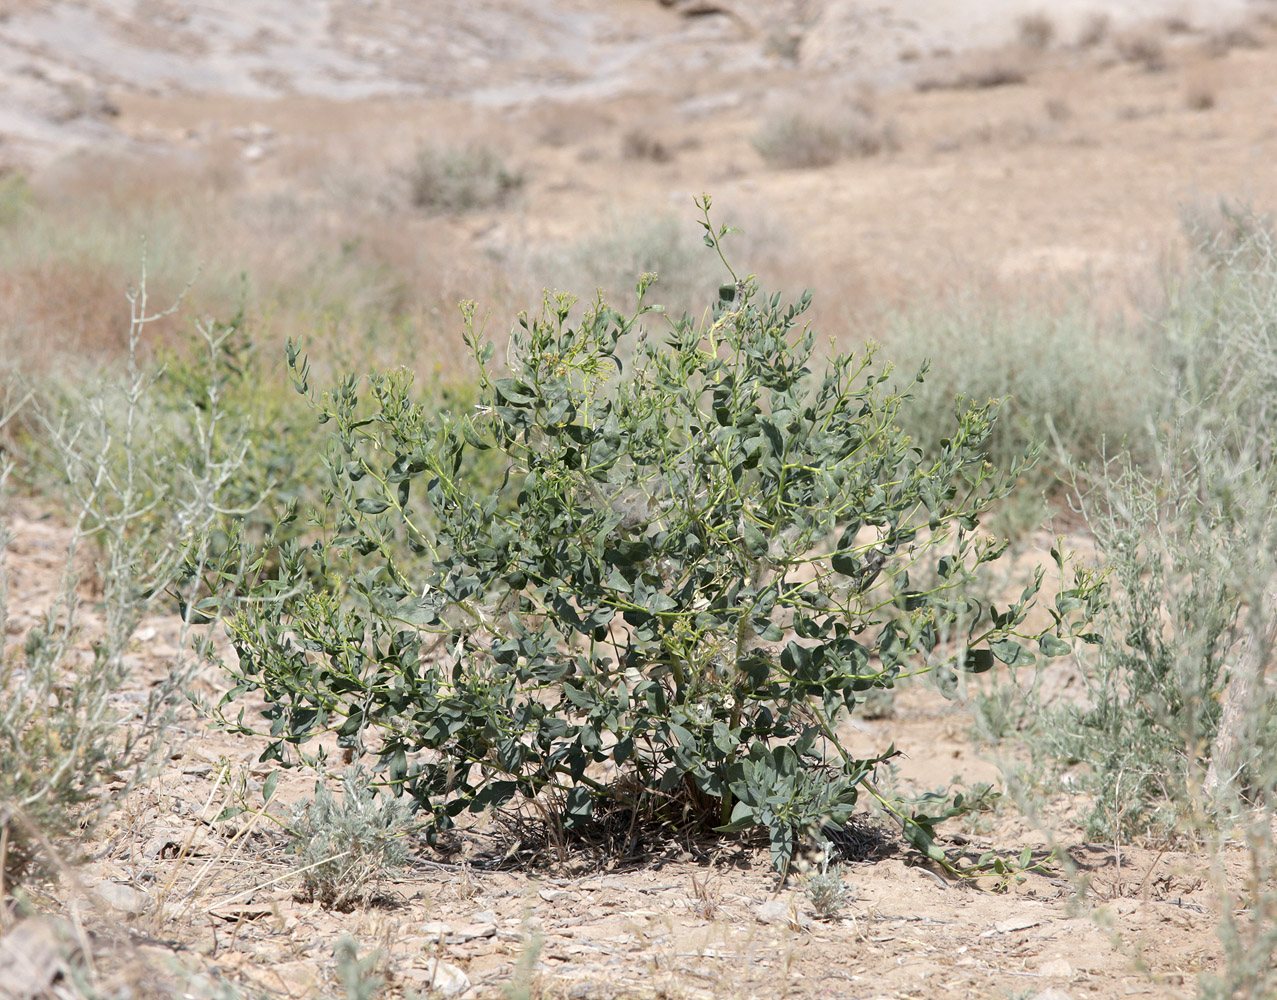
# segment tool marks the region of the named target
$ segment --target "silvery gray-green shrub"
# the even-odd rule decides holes
[[[828,851],[832,849],[829,845],[825,845],[817,870],[807,873],[803,890],[818,916],[823,919],[833,919],[839,916],[846,905],[855,899],[855,891],[852,885],[844,880],[844,873],[841,866],[836,863],[830,864]]]
[[[409,824],[408,807],[401,801],[376,798],[365,771],[353,766],[343,775],[343,796],[339,802],[322,780],[316,783],[315,796],[298,804],[293,810],[290,847],[296,855],[305,897],[330,908],[345,909],[360,901],[370,901],[383,880],[391,878],[407,864],[409,852],[405,837]]]
[[[619,809],[727,833],[765,828],[782,871],[809,830],[845,823],[875,766],[896,752],[859,760],[841,746],[835,732],[840,717],[899,677],[932,670],[950,686],[957,673],[1065,653],[1082,628],[1068,619],[1099,601],[1097,583],[1080,577],[1045,630],[1024,626],[1040,576],[1005,610],[983,605],[968,593],[973,573],[1005,548],[979,531],[979,518],[1010,491],[1022,466],[997,471],[985,457],[997,404],[968,405],[934,454],[922,454],[896,423],[908,395],[892,391],[872,352],[822,359],[814,331],[799,325],[811,295],[790,305],[735,276],[704,320],[672,319],[643,300],[653,276],[639,280],[637,311],[626,317],[600,299],[575,319],[572,298],[548,295],[540,316],[521,315],[503,365],[465,311],[465,340],[478,366],[478,405],[469,413],[439,413],[415,397],[403,371],[343,383],[322,394],[312,389],[306,360],[290,345],[293,376],[331,429],[326,500],[315,544],[282,546],[278,578],[265,583],[232,623],[238,683],[226,700],[259,690],[270,705],[270,757],[323,759],[306,745],[327,732],[355,759],[370,762],[388,788],[413,798],[431,836],[452,826],[456,816],[551,792],[567,829],[588,827],[600,809]],[[899,814],[910,841],[940,860],[930,816]],[[499,455],[497,481],[475,476],[476,455]],[[728,230],[713,228],[704,199],[705,241],[716,252]]]
[[[195,324],[202,360],[191,367],[202,379],[180,412],[167,406],[156,370],[141,361],[146,328],[179,308],[157,311],[148,302],[145,254],[140,284],[128,293],[131,317],[125,363],[61,398],[52,392],[28,391],[32,439],[39,449],[66,527],[62,566],[36,621],[22,630],[9,614],[11,573],[4,552],[14,537],[5,503],[12,462],[0,452],[0,762],[0,875],[7,886],[19,885],[37,869],[51,865],[66,841],[86,831],[130,789],[151,778],[175,747],[175,714],[210,652],[210,635],[191,626],[218,623],[223,602],[199,592],[200,579],[219,561],[233,590],[234,575],[214,550],[213,540],[231,502],[246,498],[238,486],[249,450],[244,428],[231,420],[217,391],[216,373],[225,365],[230,328],[212,322]],[[135,636],[145,617],[162,612],[171,597],[186,612],[179,631],[181,653],[166,660],[162,675],[143,685],[136,677]],[[17,412],[6,386],[0,396],[0,425]],[[97,586],[91,603],[86,583],[92,576]],[[199,616],[191,613],[196,597],[204,598]]]

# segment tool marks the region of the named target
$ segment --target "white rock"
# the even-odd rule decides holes
[[[126,885],[107,882],[94,886],[93,893],[98,899],[112,909],[125,914],[134,915],[146,912],[154,905],[154,901],[145,893]]]
[[[995,933],[1010,933],[1016,931],[1028,929],[1039,925],[1040,921],[1037,917],[1029,915],[1018,915],[996,922],[995,927]],[[987,936],[988,932],[981,936]]]
[[[470,985],[469,979],[459,967],[432,958],[426,961],[425,971],[427,975],[426,982],[430,993],[445,996],[453,996],[461,993],[468,989]]]
[[[757,919],[764,923],[785,925],[794,930],[802,930],[811,925],[811,919],[798,913],[790,902],[778,898],[766,901],[758,906],[755,911]]]

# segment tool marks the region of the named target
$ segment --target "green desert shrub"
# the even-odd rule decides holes
[[[1156,478],[1126,463],[1104,472],[1088,505],[1088,519],[1109,575],[1113,604],[1102,630],[1110,637],[1084,665],[1085,702],[1041,709],[1033,736],[1037,749],[1065,765],[1086,764],[1075,772],[1077,789],[1090,794],[1092,804],[1084,822],[1088,836],[1112,842],[1172,843],[1192,831],[1197,792],[1204,780],[1218,732],[1229,670],[1239,652],[1247,625],[1239,608],[1239,575],[1252,561],[1213,493],[1216,464],[1204,476],[1181,469]]]
[[[27,180],[21,173],[0,173],[0,228],[6,227],[16,222],[21,218],[31,201],[31,193]]]
[[[45,419],[28,418],[15,436],[15,450],[23,456],[18,473],[23,489],[55,496],[66,495],[69,485],[64,449],[51,436],[57,422],[73,425],[92,415],[105,442],[129,440],[128,448],[105,447],[99,457],[106,483],[128,482],[137,508],[126,529],[129,537],[161,537],[171,528],[173,495],[202,481],[216,482],[218,494],[203,541],[208,545],[198,578],[184,574],[181,588],[204,601],[240,574],[252,575],[249,567],[224,562],[241,542],[279,536],[284,524],[294,537],[304,537],[310,526],[290,513],[319,503],[324,439],[308,406],[297,394],[277,391],[284,374],[282,363],[272,366],[263,356],[259,334],[251,329],[243,307],[227,320],[200,320],[193,336],[142,352],[141,345],[129,365],[139,389],[127,403],[105,405],[109,395],[77,373],[26,379],[36,404],[28,409]],[[103,527],[99,514],[90,510],[83,522],[91,537]],[[112,488],[105,486],[100,501],[109,504]]]
[[[244,308],[225,321],[209,321],[208,330],[216,336],[216,351],[210,353],[206,344],[196,343],[194,348],[158,353],[154,399],[149,418],[156,447],[176,462],[199,462],[200,449],[208,449],[208,460],[215,466],[233,462],[239,472],[223,488],[224,511],[217,536],[219,550],[226,546],[225,534],[234,530],[258,541],[277,529],[290,507],[306,507],[318,503],[324,439],[308,407],[293,393],[278,393],[278,381],[284,373],[265,359],[261,334],[251,328]],[[194,415],[198,433],[190,435],[188,425]],[[305,526],[294,520],[294,531],[300,534]]]
[[[997,404],[971,405],[950,421],[950,435],[926,454],[899,428],[905,396],[890,389],[872,354],[817,360],[815,332],[799,325],[811,295],[791,304],[733,276],[709,316],[676,321],[644,304],[648,280],[639,281],[639,310],[624,316],[599,299],[575,321],[571,297],[547,297],[540,315],[521,315],[502,365],[467,317],[465,339],[478,367],[479,399],[471,413],[442,414],[417,400],[403,371],[314,392],[306,359],[290,351],[295,377],[331,429],[329,530],[316,546],[281,545],[278,576],[263,585],[232,623],[236,684],[224,704],[255,690],[270,704],[270,758],[323,762],[314,738],[330,731],[352,759],[367,762],[388,790],[413,798],[430,838],[454,825],[457,817],[533,796],[556,807],[569,835],[611,812],[724,833],[764,830],[781,870],[813,828],[842,826],[876,765],[894,754],[852,757],[834,733],[839,718],[902,675],[930,672],[951,689],[958,673],[1066,653],[1080,629],[1061,614],[1045,629],[1025,625],[1041,576],[1001,611],[968,596],[973,573],[1005,548],[979,531],[979,519],[1011,489],[1021,465],[998,471],[987,459]],[[912,843],[942,861],[929,816],[895,811]],[[496,487],[480,488],[466,472],[473,452],[497,454],[503,473]],[[1099,588],[1083,576],[1068,591],[1078,610],[1094,611]],[[713,229],[703,201],[705,242],[720,254],[725,229]]]

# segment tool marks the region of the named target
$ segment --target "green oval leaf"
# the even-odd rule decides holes
[[[958,664],[959,669],[973,673],[984,673],[994,666],[994,658],[992,652],[988,649],[966,650]]]
[[[990,642],[990,649],[996,658],[1009,666],[1015,667],[1030,666],[1036,662],[1034,655],[1020,644],[1010,639],[1005,639]]]
[[[492,446],[482,438],[474,427],[471,419],[467,416],[461,422],[462,435],[467,444],[479,450],[487,450]]]
[[[744,526],[742,534],[746,551],[752,558],[760,558],[766,555],[768,550],[768,542],[766,537],[760,529],[752,523],[748,522]]]

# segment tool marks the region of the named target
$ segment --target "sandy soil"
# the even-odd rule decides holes
[[[165,0],[9,0],[0,7],[0,162],[41,175],[78,150],[81,164],[124,150],[153,159],[229,158],[246,190],[321,183],[325,166],[383,173],[429,139],[488,141],[513,158],[529,180],[516,206],[442,222],[458,256],[571,238],[613,214],[689,209],[692,195],[711,190],[726,219],[757,220],[759,258],[818,287],[832,317],[971,286],[1013,298],[1064,288],[1122,308],[1138,307],[1180,232],[1179,208],[1227,195],[1268,207],[1275,199],[1277,40],[1266,3],[1099,0],[1051,4],[1054,36],[1043,52],[1026,42],[1019,19],[1045,6],[1025,0],[959,4],[917,0],[878,5],[840,0],[697,2],[550,0],[544,3],[237,0],[212,6]],[[1215,898],[1204,858],[1066,841],[1062,846],[1090,889],[1081,899],[1065,874],[1033,875],[999,895],[953,884],[887,837],[878,856],[851,866],[857,896],[843,920],[816,921],[795,882],[780,888],[759,853],[669,843],[644,866],[582,871],[563,863],[528,874],[486,862],[480,833],[455,857],[420,849],[411,878],[389,888],[390,905],[339,915],[294,899],[290,862],[267,823],[213,819],[240,794],[260,798],[259,749],[186,717],[189,740],[158,782],[124,799],[78,869],[38,902],[76,915],[93,935],[100,975],[166,983],[171,963],[206,978],[252,981],[270,996],[301,997],[335,989],[332,944],[343,931],[386,953],[381,969],[396,992],[426,991],[435,958],[465,971],[470,996],[498,996],[534,940],[543,940],[534,974],[545,995],[583,997],[1066,997],[1187,996],[1218,959]],[[964,713],[920,686],[898,696],[894,715],[847,729],[853,748],[908,747],[900,779],[917,787],[997,778],[997,767],[974,754]],[[768,169],[750,142],[771,111],[840,106],[864,100],[898,138],[893,150],[812,170]],[[11,507],[13,634],[46,603],[66,537],[56,521]],[[953,847],[1042,848],[1045,843],[1010,807],[950,836]],[[176,623],[156,618],[138,633],[138,685],[175,656]],[[1018,66],[1025,81],[995,88],[953,85],[974,67]],[[280,784],[281,803],[310,794],[310,779],[290,773]],[[635,156],[625,138],[638,130],[660,144],[662,156]],[[1165,52],[1154,66],[1130,40],[1152,35]],[[1112,19],[1098,38],[1086,39],[1098,12]],[[1064,831],[1069,801],[1051,804]]]

